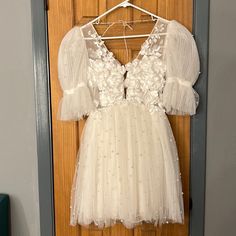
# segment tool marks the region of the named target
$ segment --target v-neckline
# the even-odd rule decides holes
[[[110,51],[106,45],[105,41],[100,38],[103,37],[99,34],[93,24],[94,23],[90,23],[87,25],[91,26],[93,30],[96,35],[96,37],[99,37],[100,43],[102,43],[105,48],[107,52],[112,54],[112,58],[120,64],[120,66],[124,66],[125,67],[129,64],[131,64],[137,60],[138,60],[139,56],[141,56],[141,52],[143,47],[150,39],[154,32],[157,25],[161,19],[158,18],[155,23],[149,35],[141,45],[141,46],[138,52],[137,56],[135,56],[135,58],[131,60],[126,63],[125,64],[121,63],[121,61],[117,59],[112,51]],[[165,32],[166,36],[168,32],[168,28],[171,22],[175,20],[170,20],[167,24],[166,33]],[[80,29],[84,40],[85,40],[84,35],[81,28]]]

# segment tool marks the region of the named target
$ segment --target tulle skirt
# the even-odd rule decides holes
[[[184,223],[184,216],[182,187],[177,150],[176,145],[169,122],[164,111],[150,113],[144,105],[125,102],[123,103],[100,109],[90,114],[86,122],[82,135],[82,139],[78,153],[73,183],[71,193],[71,202],[70,225],[75,226],[77,223],[83,226],[87,226],[92,223],[101,228],[111,226],[118,222],[122,222],[127,228],[132,228],[143,221],[151,223],[155,225],[165,223]]]

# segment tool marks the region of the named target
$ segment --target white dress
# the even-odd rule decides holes
[[[70,225],[75,226],[77,223],[84,226],[94,223],[99,227],[108,227],[120,221],[128,228],[132,228],[143,221],[152,223],[156,225],[164,223],[184,223],[184,214],[182,186],[176,145],[170,125],[166,114],[187,115],[194,115],[198,104],[198,95],[192,87],[199,75],[199,58],[196,44],[192,35],[184,26],[175,20],[164,22],[158,19],[150,35],[143,44],[136,58],[130,62],[124,65],[118,61],[105,45],[92,24],[82,28],[75,26],[66,33],[60,45],[58,59],[58,70],[60,84],[63,90],[63,96],[59,104],[57,118],[64,121],[71,120],[78,120],[88,115],[82,135],[82,141],[78,152],[76,168],[71,193],[71,205]],[[92,38],[87,41],[86,37]]]

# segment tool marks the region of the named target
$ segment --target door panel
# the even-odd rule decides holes
[[[171,224],[167,224],[160,227],[155,227],[150,224],[143,224],[131,230],[126,229],[123,225],[119,224],[112,227],[101,230],[92,225],[88,228],[79,226],[75,227],[69,226],[70,200],[70,193],[75,167],[76,157],[80,142],[80,138],[84,125],[85,121],[75,122],[63,122],[56,119],[59,99],[61,98],[62,94],[58,79],[57,68],[57,63],[58,49],[61,41],[66,32],[76,24],[83,24],[96,17],[120,2],[120,0],[49,0],[48,21],[49,45],[51,94],[52,110],[53,152],[54,174],[55,225],[56,231],[56,236],[160,236],[187,236],[189,231],[189,179],[190,145],[190,118],[187,116],[183,117],[179,116],[169,116],[178,147],[184,195],[185,217],[185,225]],[[182,23],[190,30],[192,26],[192,0],[134,0],[133,3],[161,16],[170,19],[175,19]],[[122,63],[126,63],[136,56],[145,38],[140,39],[127,39],[128,53],[126,52],[124,40],[115,40],[105,41],[108,47]],[[102,19],[101,22],[107,22],[116,21],[120,19],[126,20],[145,19],[151,18],[139,11],[128,8],[122,8],[110,14]],[[154,25],[151,21],[132,25],[133,31],[126,29],[126,34],[149,33]],[[123,35],[123,27],[117,24],[109,29],[106,35]],[[95,26],[100,34],[104,32],[106,25]]]

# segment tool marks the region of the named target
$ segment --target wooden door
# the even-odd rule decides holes
[[[64,122],[56,120],[56,116],[59,100],[62,94],[57,75],[57,60],[59,44],[66,32],[76,24],[83,24],[99,15],[123,0],[49,0],[48,20],[50,65],[50,71],[52,114],[53,144],[54,182],[55,220],[56,236],[187,236],[189,233],[189,181],[190,141],[190,117],[169,116],[178,147],[184,195],[185,221],[185,225],[171,224],[163,225],[160,229],[149,224],[144,224],[132,230],[128,230],[120,224],[114,226],[103,230],[98,229],[93,225],[89,228],[79,227],[81,226],[73,227],[69,226],[69,210],[71,185],[74,173],[76,157],[80,142],[80,137],[85,121],[75,122]],[[134,0],[133,3],[161,16],[170,19],[175,19],[182,23],[191,31],[192,24],[193,0]],[[131,39],[127,40],[128,50],[128,59],[125,47],[124,40],[105,41],[109,48],[123,64],[135,57],[140,48],[141,44],[145,39],[142,39]],[[128,8],[122,8],[102,19],[103,22],[120,20],[149,19],[151,18],[139,11]],[[134,33],[149,33],[153,26],[152,22],[141,23],[134,26]],[[116,24],[108,31],[106,35],[123,34],[122,27]],[[103,32],[106,26],[102,26],[96,27],[99,33]],[[129,30],[126,30],[126,34],[133,33]]]

